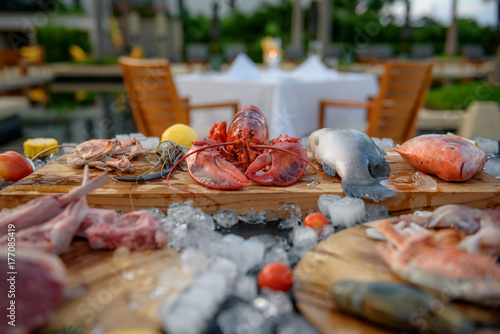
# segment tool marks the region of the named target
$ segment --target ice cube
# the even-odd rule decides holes
[[[259,224],[263,224],[266,222],[264,218],[257,212],[256,212],[254,208],[252,208],[242,213],[239,217],[239,219],[248,224],[253,224],[251,225]]]
[[[484,149],[487,155],[495,155],[499,154],[500,145],[499,141],[487,138],[481,137],[477,137],[473,140],[483,149]]]
[[[293,267],[312,249],[301,247],[293,246],[289,249],[288,254],[288,261],[291,267]]]
[[[158,297],[180,292],[190,285],[192,278],[192,272],[187,269],[180,267],[173,266],[168,269],[161,272],[156,282],[156,286],[152,293],[152,298],[158,298]]]
[[[487,159],[484,169],[486,172],[496,177],[496,178],[500,178],[500,157],[494,157],[496,158],[491,158]]]
[[[259,211],[259,216],[266,222],[271,222],[279,220],[277,212],[274,210],[263,210]]]
[[[192,282],[191,286],[176,296],[172,297],[173,301],[168,300],[160,307],[159,316],[166,332],[174,334],[179,333],[202,333],[208,325],[209,321],[216,313],[220,305],[227,295],[229,288],[226,278],[222,273],[211,271],[206,271],[197,276]]]
[[[34,169],[34,170],[38,170],[43,167],[44,167],[46,163],[43,160],[39,159],[35,159],[34,161],[33,159]]]
[[[167,216],[158,208],[150,207],[152,208],[144,209],[140,210],[140,211],[148,213],[154,215],[158,220],[162,221],[162,220],[167,218]]]
[[[339,200],[330,204],[329,209],[330,216],[330,220],[333,226],[338,227],[352,227],[357,223],[361,222],[365,219],[366,215],[365,205],[363,200],[358,198],[354,198],[347,196]]]
[[[264,324],[265,319],[263,314],[251,305],[244,303],[236,303],[234,306],[221,312],[217,317],[216,322],[220,330],[224,334],[242,334],[261,333],[261,328]]]
[[[268,250],[278,244],[278,238],[275,237],[275,236],[268,234],[259,234],[249,238],[248,240],[257,241],[261,242],[265,247],[266,250]]]
[[[168,233],[168,242],[169,246],[170,246],[178,251],[182,250],[188,244],[186,243],[187,239],[188,233],[186,224],[182,224],[177,226],[176,226],[171,229],[167,229]]]
[[[300,206],[294,203],[287,203],[285,204],[281,204],[279,207],[279,217],[281,220],[285,220],[289,219],[298,221],[299,223],[302,217],[301,214],[301,210]]]
[[[46,164],[47,164],[53,161],[58,158],[63,154],[60,153],[55,153],[51,154],[45,158],[45,160]]]
[[[237,224],[239,219],[238,216],[237,211],[234,209],[228,209],[220,208],[216,214],[214,214],[213,218],[217,223],[220,226],[224,228],[230,228]]]
[[[323,240],[327,238],[335,233],[335,228],[333,225],[329,224],[322,227],[321,232],[319,238],[319,240]]]
[[[255,277],[251,276],[244,275],[237,278],[234,288],[233,293],[234,295],[244,301],[251,302],[257,297],[258,293],[257,285],[257,281]]]
[[[210,265],[209,270],[217,272],[222,274],[227,280],[228,284],[232,284],[235,280],[238,274],[238,267],[233,261],[226,258],[220,257],[215,257],[210,259]]]
[[[259,241],[253,240],[245,240],[242,244],[242,251],[246,255],[241,258],[242,263],[237,263],[242,273],[247,272],[251,268],[259,264],[263,261],[265,250],[264,244]]]
[[[319,334],[319,332],[300,314],[296,312],[292,312],[287,314],[282,317],[280,322],[277,324],[275,332],[277,334]],[[348,329],[346,332],[359,332],[355,330],[352,331]],[[343,330],[338,331],[343,333]]]
[[[142,146],[146,149],[156,149],[160,142],[160,138],[158,137],[147,137],[144,139],[140,140]]]
[[[122,141],[127,139],[131,137],[130,136],[129,134],[117,134],[116,136],[115,134],[115,138],[119,141]]]
[[[291,241],[294,247],[302,247],[310,250],[316,246],[318,240],[317,231],[309,227],[301,226],[295,226],[292,231],[290,235]]]
[[[244,238],[235,234],[227,234],[222,237],[222,242],[227,243],[225,244],[241,245],[245,240]]]
[[[287,252],[283,246],[277,245],[270,249],[265,253],[264,260],[264,264],[266,264],[272,262],[280,262],[284,263],[288,265],[290,264],[289,261]]]
[[[190,230],[194,230],[194,229],[207,231],[210,232],[215,230],[215,224],[211,215],[208,214],[199,208],[195,207],[189,212],[189,216],[185,218],[189,221],[188,226]]]
[[[380,142],[380,147],[383,148],[393,148],[394,146],[394,142],[392,138],[382,138]]]
[[[278,229],[280,229],[281,230],[294,228],[294,227],[299,225],[299,220],[298,220],[295,218],[287,218],[289,219],[282,220],[278,225]]]
[[[190,269],[194,274],[198,274],[208,269],[208,259],[206,255],[202,252],[194,248],[190,247],[183,250],[180,255],[180,262],[181,266]]]
[[[415,183],[415,186],[421,190],[428,191],[432,191],[437,189],[437,182],[430,176],[421,172],[417,171],[412,175],[412,179]]]
[[[366,213],[366,221],[370,221],[382,219],[389,217],[388,209],[385,206],[372,204],[367,204],[365,205]]]
[[[328,208],[330,204],[341,199],[341,196],[337,195],[327,194],[323,194],[325,195],[320,195],[318,201],[318,207],[321,213],[326,216],[329,217],[329,212]]]
[[[267,318],[274,322],[281,316],[282,316],[293,311],[293,304],[290,295],[284,292],[275,291],[268,289],[263,289],[260,296],[255,299],[252,304],[257,309]]]
[[[140,133],[131,133],[130,132],[129,137],[133,137],[139,140],[146,138],[144,134]]]

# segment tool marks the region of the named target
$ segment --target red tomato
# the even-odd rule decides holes
[[[303,221],[303,226],[307,226],[316,230],[321,230],[324,226],[329,224],[328,218],[326,216],[319,212],[314,212],[305,216],[304,220]]]
[[[279,262],[270,262],[263,267],[260,271],[257,278],[259,289],[266,288],[276,291],[280,291],[287,292],[292,287],[293,283],[293,274],[291,268],[287,265],[283,263]]]
[[[17,181],[25,177],[33,172],[33,169],[31,165],[23,155],[17,152],[13,151],[7,151],[0,154],[0,180],[11,181]]]

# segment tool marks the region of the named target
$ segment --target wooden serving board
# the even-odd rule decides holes
[[[298,203],[304,213],[310,210],[317,210],[317,200],[321,194],[335,194],[343,196],[340,178],[325,175],[325,180],[309,167],[300,182],[288,187],[268,187],[255,184],[237,191],[229,191],[208,189],[195,182],[187,172],[176,172],[171,179],[171,185],[194,192],[200,196],[168,188],[165,178],[138,184],[113,180],[109,184],[87,195],[88,202],[91,207],[111,209],[127,212],[152,207],[158,208],[165,212],[170,203],[192,199],[197,206],[208,212],[214,212],[221,208],[235,208],[239,214],[253,207],[256,211],[265,209],[278,210],[281,203]],[[397,215],[423,209],[429,210],[442,205],[451,203],[467,205],[478,208],[500,208],[500,181],[487,173],[481,171],[468,181],[460,183],[449,183],[436,178],[438,188],[434,191],[423,191],[416,188],[411,178],[415,170],[396,153],[391,150],[386,157],[391,167],[391,178],[381,181],[384,185],[396,191],[398,195],[378,203],[387,207],[391,214]],[[82,183],[83,169],[67,165],[65,155],[16,183],[0,191],[0,208],[12,208],[40,196],[56,193],[67,193]],[[131,175],[138,175],[148,170],[156,159],[153,150],[142,151],[140,156],[132,161],[137,171]],[[90,178],[104,172],[92,168]],[[316,179],[317,185],[311,188],[306,180]],[[119,172],[113,172],[109,175],[124,175]],[[321,169],[317,163],[310,157],[310,161]]]
[[[160,250],[139,252],[139,251],[130,252],[128,257],[122,257],[118,261],[113,251],[91,251],[86,240],[78,240],[73,242],[69,250],[61,256],[68,273],[66,288],[67,299],[55,312],[53,317],[47,325],[37,333],[41,334],[64,333],[90,333],[97,326],[106,332],[114,330],[135,328],[156,330],[162,333],[162,327],[157,314],[158,308],[168,295],[177,291],[167,290],[161,298],[151,299],[150,297],[156,286],[159,276],[165,271],[179,266],[179,253],[172,248],[168,247]],[[186,273],[185,285],[189,283],[191,273]]]
[[[391,333],[390,331],[357,318],[340,312],[327,296],[328,288],[334,283],[342,280],[373,281],[391,281],[402,282],[391,271],[376,251],[376,244],[385,244],[385,241],[378,241],[368,238],[365,231],[369,226],[376,226],[374,221],[341,231],[321,242],[301,259],[294,269],[294,282],[293,291],[297,307],[312,324],[323,333],[359,333],[374,334]],[[498,309],[476,307],[470,304],[455,302],[454,304],[476,322],[488,324],[491,331],[496,333],[500,328],[500,310]],[[489,326],[495,326],[495,330]]]

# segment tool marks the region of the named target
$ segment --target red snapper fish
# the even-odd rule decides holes
[[[486,161],[487,155],[483,149],[462,138],[453,135],[433,134],[428,134],[415,137],[394,148],[394,151],[398,153],[414,168],[424,173],[435,175],[446,181],[465,181],[469,179],[479,171],[483,169]]]

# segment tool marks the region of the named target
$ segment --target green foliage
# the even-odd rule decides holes
[[[353,57],[356,50],[370,44],[388,43],[392,46],[395,54],[400,54],[402,47],[402,27],[395,24],[390,19],[381,19],[381,9],[384,4],[407,0],[357,0],[358,4],[366,10],[362,13],[356,13],[356,2],[351,0],[336,0],[332,9],[332,42],[340,44],[345,51],[346,58]],[[216,52],[220,53],[224,45],[234,43],[242,43],[246,45],[250,57],[255,61],[260,61],[262,56],[259,41],[266,36],[280,37],[284,47],[290,43],[290,35],[292,11],[292,0],[278,5],[263,4],[256,12],[247,15],[237,11],[228,16],[222,18],[220,38]],[[481,44],[487,54],[494,54],[494,31],[492,27],[479,27],[475,21],[467,19],[459,19],[459,42],[460,46],[467,44]],[[437,23],[433,23],[420,27],[411,27],[410,44],[432,44],[436,55],[443,53],[447,27],[441,25]],[[184,28],[185,43],[210,43],[210,35],[211,19],[202,16],[192,17],[186,12]],[[304,8],[304,48],[307,49],[308,42],[306,33],[309,22],[309,8]]]
[[[492,101],[500,103],[500,88],[491,86],[483,81],[477,81],[475,82],[458,84],[434,88],[429,91],[426,102],[426,106],[433,109],[448,110],[465,110],[472,101]]]
[[[66,27],[48,24],[48,25],[37,27],[36,32],[38,44],[42,45],[45,49],[46,62],[53,62],[68,61],[72,59],[69,53],[69,47],[73,44],[80,46],[87,54],[91,51],[91,44],[87,33],[79,30],[66,28]]]

